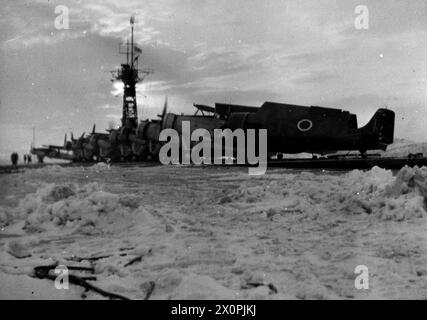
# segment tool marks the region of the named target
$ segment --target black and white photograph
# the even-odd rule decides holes
[[[261,316],[256,302],[262,300],[427,300],[427,1],[419,0],[1,0],[0,13],[0,300],[173,300],[164,311],[172,319],[236,316],[243,318]],[[201,300],[214,301],[215,308],[201,304]]]

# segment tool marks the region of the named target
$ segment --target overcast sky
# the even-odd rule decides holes
[[[81,133],[90,131],[94,122],[101,131],[112,123],[119,124],[121,113],[120,86],[112,82],[109,71],[119,66],[124,57],[118,53],[118,45],[129,35],[129,16],[136,15],[136,41],[142,49],[144,66],[154,71],[138,89],[138,107],[140,116],[154,118],[161,109],[167,95],[171,112],[192,112],[193,102],[213,105],[216,101],[258,106],[267,100],[280,102],[341,108],[356,113],[361,126],[371,117],[377,108],[386,106],[396,112],[396,136],[424,142],[427,135],[427,1],[374,0],[299,1],[261,0],[131,0],[86,0],[82,1],[52,0],[1,0],[0,11],[0,154],[8,157],[11,151],[28,152],[32,136],[32,127],[36,128],[37,145],[44,143],[61,144],[65,132]],[[69,7],[70,30],[56,30],[54,22],[56,17],[55,8],[58,4]],[[369,29],[357,30],[354,24],[357,15],[354,8],[364,4],[369,10]]]

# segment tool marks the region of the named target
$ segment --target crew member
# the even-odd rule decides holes
[[[14,168],[17,168],[18,158],[19,158],[18,153],[15,152],[11,154],[11,161]]]

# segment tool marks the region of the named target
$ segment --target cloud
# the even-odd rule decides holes
[[[336,80],[340,77],[339,76],[333,73],[326,70],[321,70],[323,71],[318,71],[310,72],[294,80],[295,83],[311,84],[315,85],[320,84],[324,85],[327,82]]]
[[[104,110],[121,110],[122,107],[119,105],[118,105],[105,104],[100,106],[97,108]]]
[[[118,120],[121,118],[121,114],[106,114],[105,117],[109,119]]]

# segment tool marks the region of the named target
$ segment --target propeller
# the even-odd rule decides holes
[[[158,114],[158,118],[159,116],[163,121],[163,119],[165,116],[167,112],[168,103],[168,99],[166,96],[164,106],[162,112],[162,114]]]
[[[168,99],[166,95],[164,106],[162,112],[163,113],[157,116],[160,117],[161,121],[161,128],[162,130],[165,126],[165,120],[167,112],[168,104]]]

